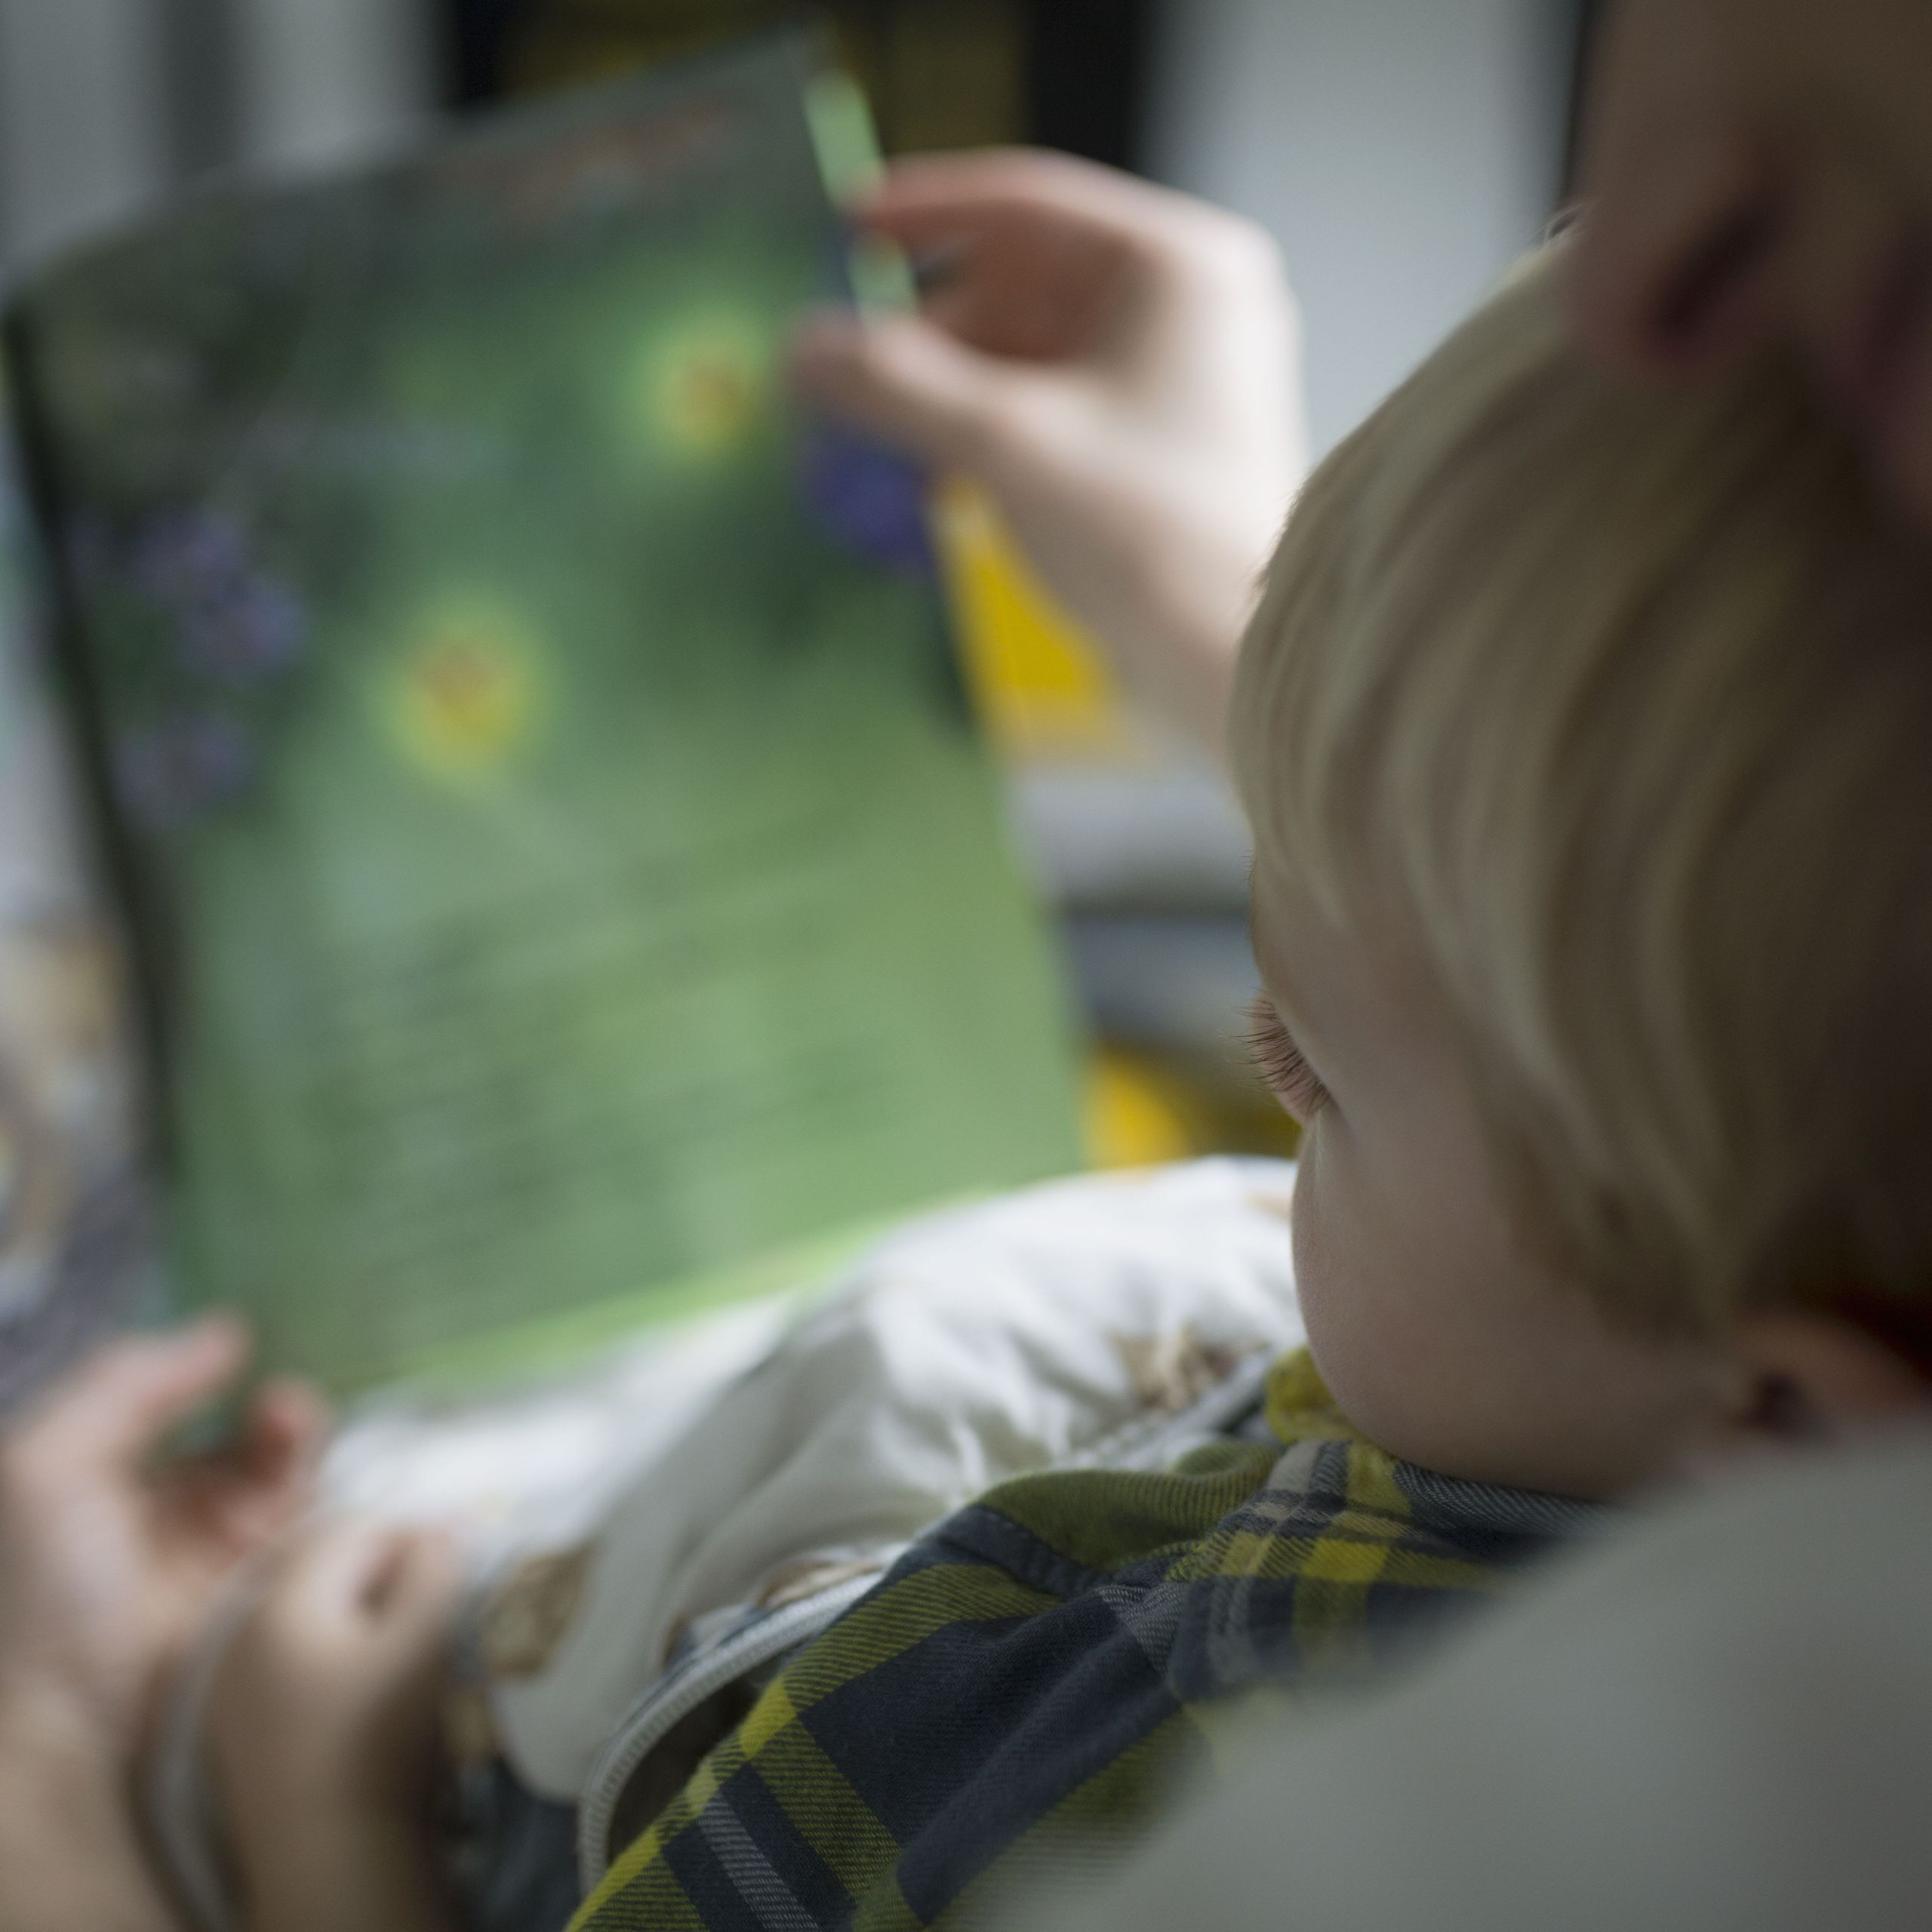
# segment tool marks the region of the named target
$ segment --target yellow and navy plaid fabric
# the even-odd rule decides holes
[[[1214,1441],[1164,1475],[1091,1470],[1043,1475],[1006,1484],[937,1527],[863,1599],[786,1665],[737,1730],[708,1758],[678,1798],[617,1862],[576,1920],[573,1932],[807,1932],[820,1927],[906,1929],[974,1920],[1009,1888],[1071,1858],[1084,1863],[1143,1820],[1177,1777],[1204,1757],[1217,1711],[1244,1689],[1358,1681],[1457,1604],[1466,1604],[1595,1514],[1589,1506],[1443,1478],[1398,1461],[1364,1441],[1333,1407],[1304,1353],[1278,1363],[1269,1381],[1265,1429]]]

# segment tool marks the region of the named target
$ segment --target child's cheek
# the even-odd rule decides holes
[[[1325,1112],[1318,1115],[1303,1143],[1292,1214],[1293,1245],[1299,1301],[1315,1365],[1338,1405],[1355,1424],[1377,1441],[1379,1429],[1401,1432],[1417,1356],[1427,1354],[1426,1338],[1414,1332],[1417,1312],[1402,1290],[1401,1269],[1383,1243],[1388,1216],[1379,1211],[1356,1149],[1343,1125]]]
[[[1324,1355],[1336,1352],[1331,1337],[1337,1326],[1337,1304],[1346,1297],[1349,1256],[1337,1238],[1348,1225],[1346,1215],[1337,1214],[1333,1195],[1333,1160],[1324,1158],[1324,1135],[1318,1115],[1303,1136],[1291,1208],[1291,1236],[1297,1297],[1317,1364],[1326,1374]]]

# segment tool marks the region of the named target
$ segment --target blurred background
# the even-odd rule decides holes
[[[1546,225],[1565,195],[1576,94],[1592,26],[1591,0],[851,0],[826,7],[893,152],[1025,140],[1131,168],[1255,217],[1281,240],[1304,311],[1312,426],[1318,450],[1336,441]],[[226,168],[299,171],[345,164],[408,144],[449,113],[617,73],[799,12],[774,0],[0,0],[0,276]],[[1038,598],[975,503],[943,499],[968,659],[1011,774],[1020,832],[1057,906],[1096,1041],[1089,1132],[1097,1161],[1126,1163],[1223,1148],[1281,1149],[1287,1128],[1247,1069],[1239,1040],[1252,983],[1243,924],[1244,838],[1218,778],[1145,739],[1119,710],[1091,652]]]

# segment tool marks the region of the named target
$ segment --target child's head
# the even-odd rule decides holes
[[[1235,703],[1235,758],[1257,842],[1254,927],[1267,992],[1308,1063],[1278,1040],[1275,1084],[1309,1124],[1297,1206],[1297,1257],[1317,1357],[1343,1405],[1391,1448],[1465,1473],[1608,1492],[1666,1472],[1711,1438],[1783,1411],[1887,1406],[1917,1384],[1872,1336],[1932,1332],[1932,549],[1892,521],[1798,376],[1768,361],[1697,395],[1641,397],[1592,373],[1569,343],[1557,249],[1535,260],[1321,467],[1291,521],[1244,655]]]

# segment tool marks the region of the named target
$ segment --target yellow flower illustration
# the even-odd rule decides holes
[[[460,778],[482,775],[500,768],[526,743],[539,712],[540,687],[531,651],[506,614],[481,606],[447,611],[431,623],[391,675],[387,706],[398,738],[415,763],[441,777]]]
[[[726,455],[743,444],[764,413],[770,380],[770,352],[761,332],[746,318],[727,313],[697,318],[652,343],[645,357],[641,380],[643,414],[653,441],[689,458],[709,459]]]

